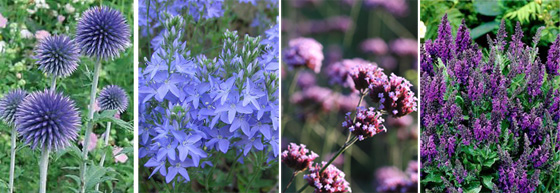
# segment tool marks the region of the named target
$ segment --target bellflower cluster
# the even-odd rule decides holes
[[[190,181],[189,170],[215,165],[207,159],[212,156],[233,152],[239,157],[238,161],[243,163],[251,153],[262,154],[267,163],[275,162],[278,156],[278,127],[279,121],[278,98],[278,34],[278,25],[271,26],[264,36],[252,37],[246,35],[241,39],[237,32],[227,31],[222,36],[222,50],[218,57],[209,58],[205,55],[192,56],[188,50],[182,36],[185,22],[181,16],[168,15],[160,46],[154,51],[145,68],[140,69],[139,85],[140,132],[139,130],[140,158],[146,157],[148,161],[144,166],[154,168],[152,175],[158,173],[165,177],[166,183]]]
[[[436,41],[428,40],[421,46],[421,103],[421,147],[422,179],[435,179],[439,176],[455,176],[455,178],[443,178],[430,182],[422,182],[423,189],[437,191],[471,190],[473,184],[482,184],[481,191],[502,190],[508,192],[532,192],[537,190],[537,184],[555,182],[550,178],[551,172],[560,166],[552,164],[560,161],[552,156],[559,148],[550,141],[558,141],[559,97],[560,89],[556,86],[558,74],[558,64],[557,55],[559,35],[556,41],[548,48],[548,56],[540,56],[538,46],[541,28],[537,32],[530,45],[524,44],[521,24],[517,23],[515,30],[509,40],[503,20],[494,40],[488,36],[489,48],[481,49],[471,39],[469,30],[463,20],[454,38],[447,15],[442,18]],[[450,165],[454,160],[459,160],[460,164]],[[459,171],[459,167],[470,171]]]

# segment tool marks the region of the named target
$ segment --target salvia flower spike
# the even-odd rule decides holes
[[[105,6],[100,7],[93,7],[84,12],[82,17],[78,22],[76,32],[76,40],[80,47],[82,54],[86,56],[105,60],[117,58],[120,54],[123,51],[130,45],[130,28],[121,12]]]
[[[60,150],[70,145],[72,141],[76,140],[80,126],[80,117],[78,111],[74,103],[70,98],[66,97],[59,93],[45,90],[32,93],[22,102],[16,114],[16,123],[18,131],[21,135],[23,140],[33,149],[37,148],[42,149],[45,147],[50,150]]]
[[[75,42],[68,37],[64,35],[58,35],[54,36],[49,36],[44,39],[36,46],[35,51],[35,55],[36,63],[43,72],[51,76],[56,77],[66,77],[70,75],[77,69],[79,60],[79,49]]]
[[[98,98],[99,106],[101,110],[117,110],[118,113],[122,113],[127,109],[128,105],[128,96],[125,91],[121,87],[114,85],[110,85],[108,86],[107,86],[101,90]]]

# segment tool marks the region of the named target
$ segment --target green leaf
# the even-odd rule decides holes
[[[475,10],[480,14],[482,15],[491,16],[496,16],[500,15],[503,11],[500,6],[498,1],[480,0],[478,0],[473,2]]]
[[[107,111],[102,111],[104,112],[94,114],[94,116],[93,121],[96,122],[109,122],[109,121],[116,124],[121,127],[130,131],[133,131],[133,125],[130,123],[114,117],[115,113],[116,115],[116,110],[105,110]]]
[[[495,29],[499,28],[500,23],[496,21],[490,21],[492,22],[487,22],[480,25],[476,27],[471,30],[471,36],[473,40],[478,38],[494,30]]]
[[[484,186],[489,189],[492,190],[493,188],[494,183],[492,181],[493,177],[491,176],[482,176],[482,181]]]
[[[69,175],[66,175],[64,176],[74,180],[77,184],[80,184],[81,181],[79,177],[75,175],[67,174]]]
[[[441,179],[441,175],[437,175],[433,173],[431,173],[423,180],[422,181],[422,182],[426,182],[426,183],[428,182],[441,183],[444,181]]]
[[[481,191],[482,187],[482,185],[479,185],[477,188],[476,186],[470,189],[468,189],[464,192],[467,193],[479,193]]]

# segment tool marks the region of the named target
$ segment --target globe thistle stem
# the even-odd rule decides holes
[[[105,134],[104,143],[104,147],[106,147],[108,145],[110,133],[111,126],[112,122],[107,122],[107,125]],[[106,153],[103,153],[99,164],[102,168],[103,167],[106,156]],[[96,191],[100,190],[99,189],[100,184],[98,183],[95,188]]]
[[[86,129],[84,142],[82,150],[83,156],[83,161],[80,174],[81,184],[80,191],[81,193],[85,193],[86,189],[86,182],[85,175],[87,168],[87,163],[86,163],[88,156],[88,152],[87,147],[89,146],[90,136],[91,131],[93,127],[93,122],[94,108],[96,97],[97,88],[101,66],[100,58],[98,56],[95,66],[92,85],[91,88],[89,109],[88,110],[88,125]]]
[[[43,150],[41,155],[39,167],[40,167],[40,189],[39,193],[46,193],[47,180],[48,164],[50,149],[49,151],[48,146],[44,145],[46,146],[43,146]]]
[[[56,78],[57,80],[56,76],[52,76],[51,85],[50,89],[53,93],[56,89]]]
[[[14,185],[14,178],[15,162],[16,148],[17,130],[17,126],[16,128],[14,124],[13,126],[11,140],[11,152],[10,171],[10,178],[9,185],[10,193],[13,193]]]

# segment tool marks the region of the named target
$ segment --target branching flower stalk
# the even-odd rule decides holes
[[[120,53],[126,49],[130,43],[130,28],[121,12],[105,6],[91,8],[84,12],[78,23],[76,31],[76,36],[77,42],[83,55],[96,59],[90,96],[90,101],[88,109],[88,123],[85,134],[84,145],[82,150],[83,162],[80,168],[80,192],[86,193],[86,183],[85,174],[87,170],[88,149],[91,131],[94,125],[93,119],[94,115],[94,106],[96,97],[99,74],[101,69],[102,61],[108,60],[112,60],[119,57]]]

